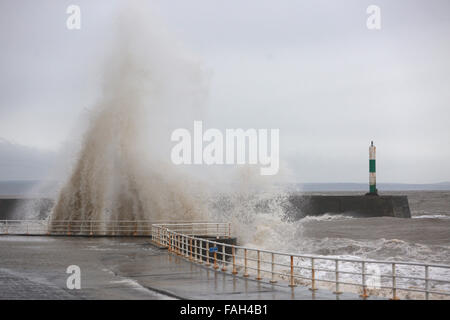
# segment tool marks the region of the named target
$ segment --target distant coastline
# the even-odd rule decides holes
[[[11,197],[27,198],[42,197],[52,197],[57,193],[59,182],[55,181],[25,180],[8,180],[6,181],[0,181],[0,198]],[[368,184],[364,183],[290,183],[292,184],[283,185],[287,190],[309,192],[350,192],[354,191],[363,192],[368,189]],[[423,184],[382,183],[377,184],[380,191],[450,191],[450,182],[441,182],[443,183]]]
[[[55,181],[29,180],[7,180],[5,181],[0,181],[0,198],[41,198],[54,197],[58,190],[59,182]]]
[[[368,183],[301,183],[296,184],[290,184],[289,189],[300,191],[310,192],[319,191],[368,191]],[[442,183],[424,184],[415,184],[393,183],[378,183],[377,186],[380,191],[450,191],[450,182],[440,182]]]

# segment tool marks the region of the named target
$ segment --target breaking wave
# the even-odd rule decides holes
[[[60,192],[52,214],[53,220],[162,220],[188,220],[203,219],[205,212],[200,196],[202,186],[195,178],[170,163],[170,133],[175,129],[191,123],[201,112],[207,90],[207,84],[202,66],[172,39],[168,31],[150,12],[142,1],[130,1],[120,13],[116,27],[116,37],[111,46],[110,55],[106,60],[103,77],[103,91],[98,102],[90,111],[89,120],[80,150],[69,178]]]

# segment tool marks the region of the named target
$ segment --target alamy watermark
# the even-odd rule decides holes
[[[193,135],[188,129],[180,128],[173,131],[171,137],[171,141],[178,142],[172,149],[171,154],[171,160],[175,165],[185,164],[227,165],[236,164],[240,165],[245,164],[255,165],[260,164],[260,175],[274,175],[278,173],[279,167],[279,129],[226,129],[224,134],[218,129],[212,128],[208,129],[203,132],[203,121],[194,121],[193,130]]]
[[[66,10],[66,13],[69,14],[69,15],[66,21],[66,25],[67,29],[72,30],[77,30],[81,29],[81,10],[79,6],[77,5],[69,5]]]
[[[369,15],[366,22],[366,25],[369,30],[380,30],[381,28],[381,10],[379,6],[375,5],[371,5],[367,7],[366,12]]]
[[[67,288],[71,290],[76,289],[81,289],[81,270],[79,266],[75,265],[71,265],[67,267],[66,273],[70,274],[70,275],[67,279],[66,284]]]

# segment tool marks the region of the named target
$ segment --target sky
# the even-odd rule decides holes
[[[204,126],[214,128],[280,128],[280,162],[290,171],[289,180],[295,182],[365,182],[368,178],[368,148],[372,139],[377,147],[377,177],[379,182],[425,183],[450,181],[450,87],[450,1],[444,0],[352,1],[248,0],[244,1],[192,0],[148,0],[155,14],[165,23],[176,39],[199,59],[210,75],[210,87],[204,119]],[[78,122],[98,98],[101,81],[101,62],[108,50],[107,42],[112,36],[115,15],[120,6],[120,1],[102,0],[24,0],[20,1],[0,0],[0,180],[29,179],[44,179],[47,169],[54,165],[54,159],[77,129]],[[81,7],[81,30],[66,29],[67,7],[73,3]],[[378,5],[381,10],[381,30],[369,30],[366,25],[368,5]]]

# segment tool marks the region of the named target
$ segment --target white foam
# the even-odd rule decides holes
[[[321,215],[315,216],[306,216],[302,218],[303,223],[304,222],[311,221],[329,221],[340,220],[353,219],[355,218],[349,215],[341,214],[326,213]]]
[[[450,219],[450,215],[434,214],[428,214],[430,215],[426,215],[412,216],[413,219]]]

